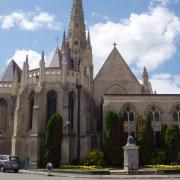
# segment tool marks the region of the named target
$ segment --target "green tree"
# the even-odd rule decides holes
[[[148,117],[145,119],[140,115],[138,115],[137,120],[137,144],[139,147],[139,160],[141,165],[146,165],[151,163],[152,158],[154,150],[154,135],[153,130],[151,125],[151,121],[152,121],[150,116],[146,116]]]
[[[61,116],[57,113],[56,113],[52,115],[49,120],[48,123],[45,136],[44,153],[44,161],[45,165],[48,161],[52,162],[54,167],[56,168],[60,166],[61,156],[61,151],[62,133],[62,129],[63,121]]]
[[[172,126],[167,128],[165,135],[165,142],[167,153],[167,161],[168,163],[175,162],[176,162],[177,155],[180,150],[180,140],[179,142],[180,136],[180,130],[178,126],[176,125],[172,125]]]
[[[123,124],[122,115],[120,114],[118,114],[112,111],[108,111],[106,114],[105,124],[104,139],[104,146],[103,151],[104,149],[105,160],[108,165],[116,166],[118,165],[122,165],[123,163],[123,148],[122,150],[123,142]]]

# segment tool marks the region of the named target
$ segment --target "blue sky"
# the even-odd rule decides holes
[[[139,80],[141,80],[142,69],[145,65],[149,73],[153,89],[160,93],[180,93],[180,9],[180,0],[109,0],[84,0],[85,21],[87,29],[90,29],[93,48],[95,72],[96,74],[113,48],[114,41],[119,45],[117,47]],[[0,71],[2,72],[10,59],[14,58],[21,67],[27,53],[29,56],[31,69],[38,66],[41,51],[44,50],[46,54],[47,64],[53,52],[57,45],[56,39],[59,38],[59,47],[62,38],[63,30],[68,28],[72,4],[72,0],[25,0],[8,0],[0,2]]]

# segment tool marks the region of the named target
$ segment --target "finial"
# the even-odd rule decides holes
[[[114,49],[117,45],[117,44],[115,41],[113,45],[114,47]]]
[[[28,65],[28,55],[26,55],[26,62]]]

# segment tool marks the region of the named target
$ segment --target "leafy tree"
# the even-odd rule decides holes
[[[177,157],[177,155],[180,150],[180,140],[179,142],[180,136],[180,130],[178,126],[177,125],[173,125],[173,126],[167,128],[165,135],[165,142],[167,153],[167,161],[168,163],[175,162]]]
[[[45,136],[44,153],[44,162],[46,163],[50,161],[51,163],[52,161],[54,168],[59,167],[61,159],[61,149],[62,133],[62,129],[63,121],[61,116],[57,113],[56,113],[52,115],[49,120],[48,123]]]
[[[122,165],[123,163],[123,148],[122,150],[123,142],[123,136],[124,132],[123,131],[123,124],[122,115],[120,114],[118,114],[112,111],[108,111],[106,114],[105,124],[104,139],[104,146],[103,151],[104,149],[105,160],[108,165],[116,166],[118,165]]]
[[[151,125],[151,121],[152,121],[150,116],[146,116],[148,117],[145,119],[140,115],[138,115],[137,120],[137,143],[139,147],[139,160],[141,165],[146,165],[151,163],[152,156],[154,151],[154,135],[153,130]]]

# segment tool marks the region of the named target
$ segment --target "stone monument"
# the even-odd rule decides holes
[[[124,151],[124,170],[128,172],[130,171],[134,171],[138,170],[139,166],[139,162],[138,151],[139,147],[135,145],[134,140],[135,139],[131,136],[129,136],[127,140],[127,144],[123,147]]]

